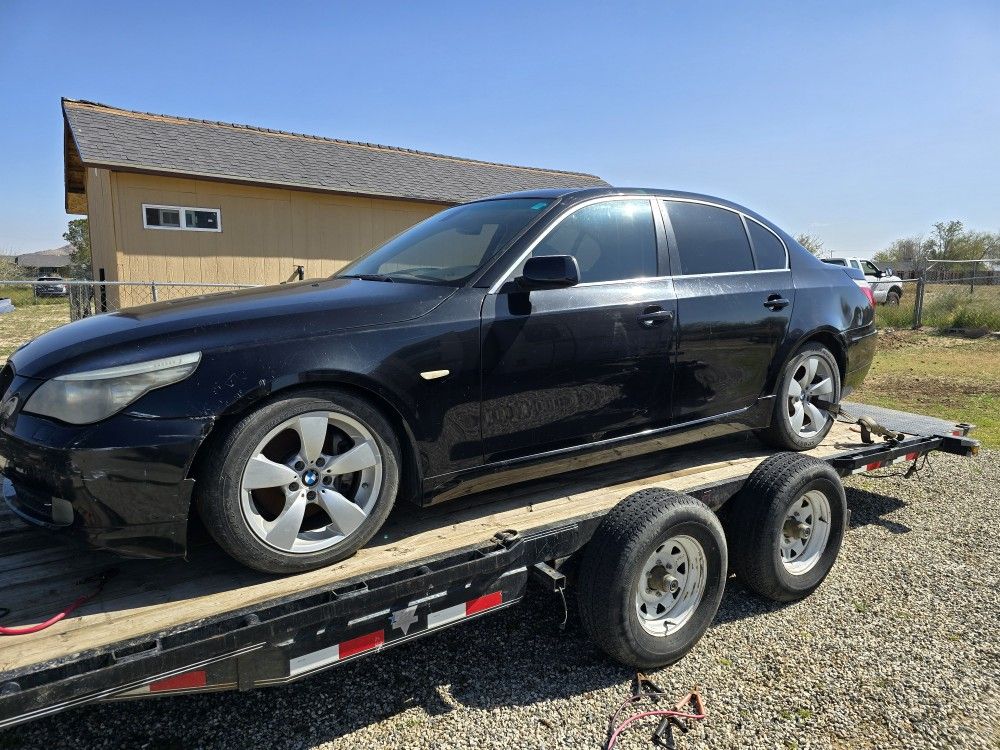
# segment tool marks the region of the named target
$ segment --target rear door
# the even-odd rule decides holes
[[[674,371],[673,418],[677,424],[717,416],[752,406],[764,389],[773,357],[786,334],[795,293],[788,264],[787,250],[778,236],[762,224],[731,209],[700,201],[671,199],[664,202],[678,312],[677,329],[677,358]]]
[[[582,282],[575,287],[524,292],[514,282],[527,255],[485,300],[482,323],[482,431],[487,463],[584,445],[670,422],[671,350],[676,305],[670,277],[661,273],[661,217],[652,199],[617,197],[584,203],[558,218],[529,253],[535,255],[573,255],[577,260]]]

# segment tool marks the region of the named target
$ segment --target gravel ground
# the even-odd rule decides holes
[[[996,628],[1000,607],[1000,451],[990,451],[971,461],[938,455],[919,480],[854,478],[849,482],[848,501],[854,516],[839,562],[823,586],[807,601],[783,606],[758,601],[731,578],[717,621],[690,656],[653,676],[663,689],[679,696],[700,684],[710,718],[679,742],[680,748],[1000,748],[1000,653]],[[298,685],[249,693],[170,698],[84,708],[0,733],[0,750],[27,748],[325,748],[599,748],[607,715],[627,696],[632,673],[605,660],[572,628],[560,634],[561,607],[551,594],[533,591],[524,605],[328,672]],[[651,724],[624,736],[620,748],[647,748]]]

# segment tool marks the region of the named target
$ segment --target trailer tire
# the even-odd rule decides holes
[[[606,653],[621,663],[642,669],[665,666],[680,660],[697,642],[712,623],[721,602],[727,571],[727,551],[725,535],[717,517],[705,504],[689,496],[659,487],[637,491],[619,503],[607,514],[584,549],[578,580],[579,617],[585,633]]]
[[[795,453],[779,453],[764,460],[750,475],[742,488],[729,502],[726,529],[733,571],[744,585],[764,598],[781,602],[795,601],[808,596],[821,584],[835,563],[843,540],[847,516],[846,497],[839,475],[825,461]]]

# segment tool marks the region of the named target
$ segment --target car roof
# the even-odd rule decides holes
[[[758,220],[773,229],[778,229],[772,222],[751,209],[729,200],[706,194],[658,188],[599,187],[595,188],[556,188],[520,191],[493,196],[481,200],[485,201],[516,198],[531,199],[559,199],[568,204],[599,197],[618,195],[645,195],[668,199],[672,198],[706,202],[715,204],[741,212]]]

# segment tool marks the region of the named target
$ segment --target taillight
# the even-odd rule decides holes
[[[876,301],[872,290],[868,285],[860,287],[863,292],[867,298],[870,305],[874,308],[876,305]]]

